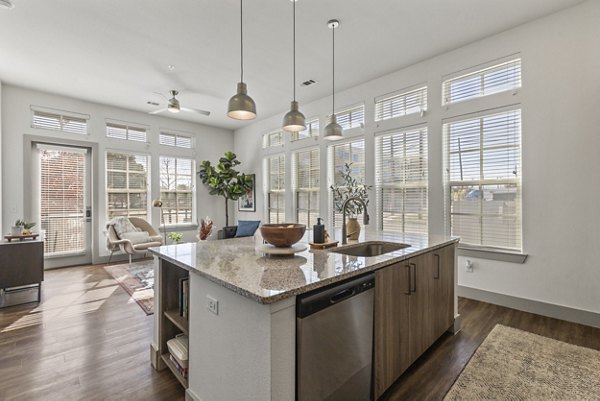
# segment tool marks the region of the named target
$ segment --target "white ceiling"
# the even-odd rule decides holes
[[[182,106],[212,110],[211,117],[180,113],[175,117],[234,130],[248,123],[234,121],[225,116],[227,100],[234,94],[239,76],[239,0],[12,0],[16,6],[11,10],[0,8],[0,79],[4,82],[139,111],[150,111],[154,108],[145,103],[149,100],[165,103],[151,92],[179,89]],[[326,25],[327,19],[336,18],[342,22],[336,33],[337,88],[342,90],[460,46],[578,3],[583,0],[300,0],[297,4],[297,81],[314,79],[320,82],[312,87],[297,88],[297,97],[301,104],[330,95],[331,81],[331,32]],[[244,4],[245,77],[250,95],[256,101],[259,119],[285,112],[292,97],[292,70],[291,31],[292,3],[288,0],[247,0]],[[174,72],[167,69],[168,64],[176,66]]]

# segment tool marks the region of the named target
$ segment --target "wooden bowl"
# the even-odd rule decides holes
[[[266,242],[277,247],[290,247],[301,239],[305,232],[306,228],[304,224],[283,223],[281,224],[265,224],[260,227],[261,233]]]

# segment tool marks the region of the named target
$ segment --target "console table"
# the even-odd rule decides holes
[[[0,242],[0,288],[5,289],[15,287],[38,284],[38,297],[37,302],[40,302],[41,290],[41,284],[44,279],[44,243],[40,240],[26,240],[28,241],[10,242]]]

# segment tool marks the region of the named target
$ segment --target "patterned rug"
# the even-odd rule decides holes
[[[128,263],[116,265],[108,265],[103,268],[114,278],[137,303],[144,311],[148,316],[154,313],[154,260],[146,260],[139,262],[133,262],[130,266]]]
[[[600,351],[573,345],[520,330],[497,324],[475,353],[446,396],[443,401],[458,400],[562,400],[566,401],[587,400],[600,400]]]

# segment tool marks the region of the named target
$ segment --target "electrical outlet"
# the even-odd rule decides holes
[[[206,306],[208,310],[216,315],[218,315],[218,300],[214,298],[209,295],[207,295],[206,300]]]
[[[472,273],[474,268],[473,263],[471,260],[467,259],[465,262],[465,268],[466,272]]]

